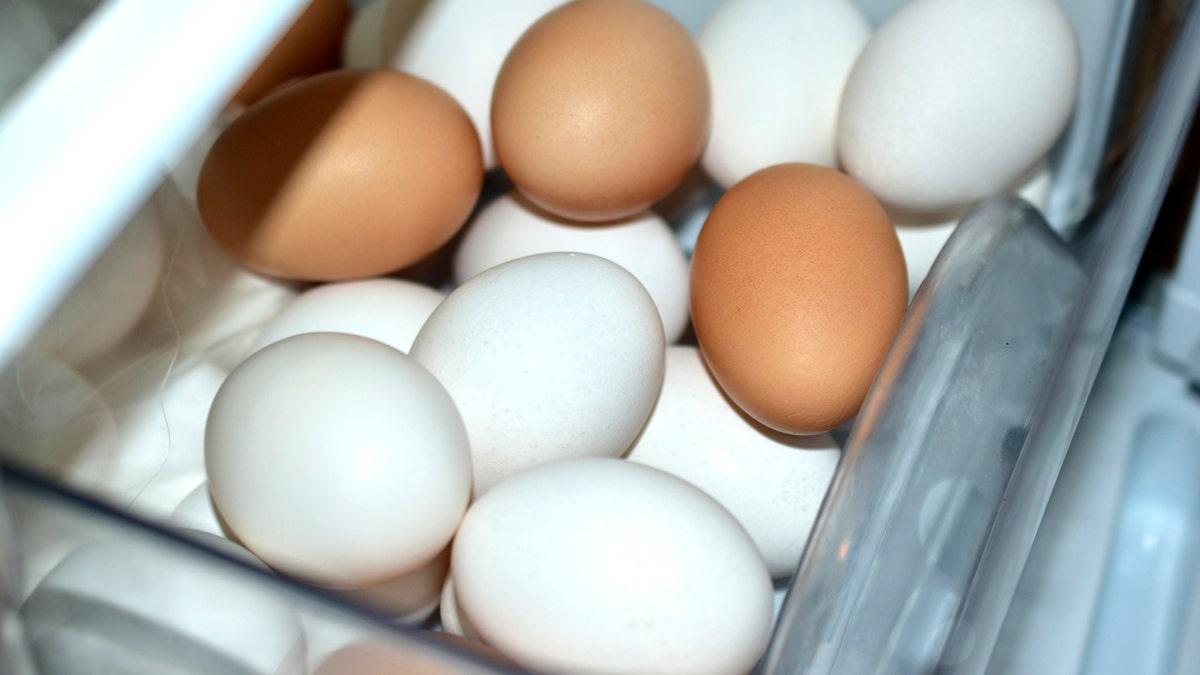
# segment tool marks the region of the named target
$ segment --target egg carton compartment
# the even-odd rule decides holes
[[[104,115],[85,125],[77,107],[59,105],[90,71],[87,56],[108,50],[153,16],[162,34],[129,46],[135,64],[147,53],[181,54],[198,16],[126,0],[77,11],[78,30],[58,30],[40,55],[49,59],[0,108],[0,150],[2,176],[14,177],[0,197],[0,221],[44,221],[46,235],[9,259],[20,272],[5,313],[0,440],[7,461],[53,476],[51,484],[17,470],[5,482],[17,550],[43,548],[53,559],[12,561],[22,582],[10,591],[8,610],[41,660],[51,651],[65,655],[50,671],[72,672],[67,646],[77,639],[119,643],[152,628],[163,651],[145,664],[113,663],[126,672],[150,672],[177,657],[191,659],[193,672],[273,672],[270,666],[221,662],[240,647],[205,648],[186,627],[144,625],[150,613],[189,615],[195,608],[117,606],[96,589],[73,590],[69,564],[61,572],[60,590],[32,606],[27,595],[61,559],[102,570],[146,547],[149,567],[215,580],[230,595],[262,595],[325,618],[301,624],[318,646],[279,672],[308,672],[347,623],[447,672],[505,672],[502,663],[427,644],[420,632],[440,619],[416,603],[314,591],[243,564],[215,538],[226,532],[208,501],[202,445],[206,413],[227,374],[262,341],[261,328],[311,286],[258,275],[234,263],[204,232],[194,202],[199,163],[228,120],[219,114],[224,100],[301,9],[302,2],[214,3],[199,11],[208,22],[228,11],[205,54],[226,50],[222,59],[191,59],[180,89],[161,92],[164,104],[133,114],[115,98],[132,90],[87,94],[133,122],[116,160],[95,142],[49,138],[57,127],[113,139]],[[986,666],[1066,448],[1105,347],[1194,106],[1197,75],[1187,71],[1196,13],[1190,2],[1150,9],[1148,3],[1061,1],[1079,37],[1082,74],[1073,121],[1022,193],[1037,209],[1015,200],[986,202],[964,219],[939,226],[897,226],[909,260],[911,302],[900,333],[858,418],[834,430],[824,450],[841,448],[842,460],[821,476],[808,517],[815,525],[794,579],[779,578],[775,612],[781,612],[761,672],[974,671]],[[721,189],[697,169],[656,210],[687,255]],[[455,287],[450,254],[460,237],[401,276],[447,292]],[[695,32],[718,3],[659,2]],[[489,172],[476,213],[496,204],[512,187],[505,175]],[[875,27],[903,3],[889,0],[861,0],[858,5]],[[84,181],[93,187],[68,201],[49,197],[49,175],[58,187]],[[32,636],[28,631],[58,625],[64,606],[85,624]],[[695,345],[690,326],[682,325],[678,340]],[[61,108],[49,124],[37,116]]]

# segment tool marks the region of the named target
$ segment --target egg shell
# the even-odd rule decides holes
[[[683,345],[667,348],[665,382],[652,414],[625,458],[673,474],[694,484],[727,508],[749,532],[774,578],[784,578],[794,573],[841,454],[830,435],[792,436],[766,429],[746,416],[727,399],[707,369],[697,348]]]
[[[310,0],[304,9],[231,98],[234,103],[249,105],[261,99],[275,88],[292,79],[311,75],[336,68],[339,64],[340,46],[350,18],[349,3],[345,0]]]
[[[864,48],[846,84],[839,117],[838,148],[843,167],[892,211],[926,214],[944,213],[1006,190],[1045,155],[1068,123],[1080,82],[1079,48],[1068,18],[1054,0],[998,0],[982,3],[953,0],[913,0],[890,16]]]
[[[910,217],[893,217],[898,238],[905,257],[910,301],[920,287],[940,252],[960,221],[961,217],[939,222],[919,222]],[[1046,207],[1052,175],[1046,162],[1042,162],[1016,193],[1041,211]]]
[[[835,170],[811,164],[788,163],[759,170],[722,195],[702,227],[693,255],[691,274],[691,309],[699,346],[716,379],[733,402],[760,422],[784,433],[809,434],[828,431],[855,415],[893,338],[907,304],[906,269],[893,225],[884,210],[858,182]]]
[[[287,305],[277,316],[266,324],[251,347],[250,353],[287,337],[312,332],[342,332],[370,338],[407,353],[424,322],[445,297],[442,292],[419,283],[401,279],[377,278],[320,285],[304,292]]]
[[[450,562],[450,547],[448,546],[428,563],[418,569],[382,583],[360,589],[345,592],[339,595],[354,604],[365,607],[390,617],[393,622],[409,626],[417,626],[428,620],[438,608],[444,583],[448,573]]]
[[[470,215],[482,187],[482,164],[478,139],[469,118],[453,98],[434,85],[413,76],[386,70],[342,70],[314,76],[267,97],[232,122],[214,143],[200,171],[196,200],[205,225],[216,241],[235,258],[256,271],[287,278],[331,281],[370,277],[388,273],[420,260],[450,239]]]
[[[88,542],[71,553],[43,578],[21,608],[22,629],[41,673],[98,673],[215,672],[254,675],[300,675],[305,672],[305,638],[296,613],[279,597],[260,586],[252,577],[212,565],[211,561],[183,554],[181,550],[116,539]]]
[[[530,670],[561,672],[729,674],[749,671],[765,647],[770,629],[773,590],[768,572],[751,539],[728,511],[690,483],[653,468],[615,458],[583,458],[548,463],[509,478],[472,504],[455,539],[451,562],[457,598],[486,642]]]
[[[428,371],[401,352],[371,339],[339,333],[311,333],[284,339],[253,354],[230,374],[214,399],[205,434],[205,455],[209,487],[216,507],[235,536],[272,568],[323,586],[349,590],[383,583],[426,565],[446,546],[460,521],[470,494],[470,456],[465,429],[452,400]]]
[[[664,220],[653,212],[645,212],[617,222],[598,227],[565,220],[529,204],[516,193],[509,193],[488,205],[473,219],[457,248],[453,263],[454,280],[460,284],[479,273],[504,262],[532,254],[557,251],[590,253],[615,262],[634,275],[650,294],[662,319],[665,338],[669,344],[679,340],[689,323],[688,294],[689,263],[674,233]]]
[[[518,259],[486,270],[455,289],[432,314],[414,342],[410,355],[434,374],[455,401],[470,437],[475,493],[477,497],[506,476],[549,460],[585,456],[620,456],[641,429],[661,388],[665,342],[657,309],[643,286],[627,270],[603,258],[583,253],[544,253]]]
[[[393,0],[384,21],[384,63],[390,67],[428,79],[443,88],[460,102],[474,123],[481,141],[485,168],[497,167],[491,132],[491,107],[494,85],[504,59],[525,30],[549,11],[564,4],[566,0],[510,0],[506,2],[480,2],[468,0],[436,0],[420,3],[409,0]]]
[[[168,243],[162,213],[153,200],[140,208],[74,287],[32,339],[32,344],[41,351],[68,364],[78,366],[93,361],[114,349],[132,330],[146,312],[159,286],[166,263]]]
[[[872,33],[868,22],[850,0],[814,0],[802,3],[789,0],[733,0],[721,4],[696,37],[708,69],[712,90],[712,131],[700,164],[716,182],[727,188],[753,172],[774,164],[797,161],[837,167],[836,130],[842,91],[853,64]]]
[[[703,59],[690,33],[666,11],[640,0],[577,0],[544,15],[524,33],[507,56],[496,80],[491,109],[493,140],[499,161],[520,192],[536,205],[567,218],[584,221],[615,220],[644,210],[672,191],[700,156],[709,133],[710,91]]]
[[[459,636],[472,641],[481,642],[481,638],[468,617],[461,611],[454,588],[453,577],[448,574],[443,587],[439,607],[440,618],[443,630],[449,634]]]

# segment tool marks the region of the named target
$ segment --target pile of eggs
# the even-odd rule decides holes
[[[349,16],[343,0],[316,0],[239,93],[190,182],[210,255],[225,256],[230,274],[282,292],[257,316],[222,368],[207,360],[204,420],[188,419],[197,450],[179,461],[169,514],[175,521],[232,538],[272,569],[420,624],[439,610],[444,630],[484,643],[523,668],[556,672],[746,673],[761,656],[771,632],[774,585],[792,574],[838,461],[831,432],[854,418],[929,261],[916,259],[897,234],[900,226],[941,233],[981,198],[1020,191],[1032,196],[1048,182],[1044,158],[1072,115],[1080,61],[1071,26],[1053,0],[911,0],[874,31],[851,0],[725,0],[694,36],[672,14],[644,0],[526,0],[517,3],[375,0]],[[149,293],[115,343],[142,325],[172,325],[186,353],[217,344],[181,301],[167,319],[147,310]],[[659,214],[719,192],[693,243]],[[87,330],[55,327],[34,341],[41,359],[90,362],[60,347]],[[145,480],[125,480],[140,498],[171,477],[161,461]],[[71,475],[75,468],[41,459],[43,468]],[[161,240],[157,265],[171,272]],[[328,69],[331,49],[344,67]]]

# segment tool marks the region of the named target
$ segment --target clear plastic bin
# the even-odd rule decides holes
[[[762,672],[983,672],[993,660],[992,652],[1061,464],[1159,208],[1200,92],[1200,11],[1194,3],[1062,0],[1080,38],[1084,72],[1074,121],[1049,158],[1054,181],[1044,215],[1013,199],[982,203],[957,229],[912,305],[866,402],[844,442],[843,457],[776,625]],[[289,291],[220,266],[197,241],[188,202],[168,173],[202,140],[230,92],[301,10],[301,0],[228,0],[200,3],[115,0],[102,4],[0,0],[0,10],[30,18],[21,46],[28,59],[0,83],[0,202],[7,245],[0,248],[7,286],[0,303],[0,360],[8,386],[54,369],[20,353],[115,237],[131,235],[140,216],[190,223],[170,232],[160,245],[178,274],[189,274],[175,296],[144,299],[161,324],[142,341],[123,344],[122,368],[91,374],[115,389],[158,381],[162,438],[138,440],[164,449],[135,470],[71,489],[7,468],[2,487],[10,512],[2,635],[9,672],[26,673],[32,654],[67,653],[73,640],[97,641],[130,672],[239,672],[276,672],[262,663],[226,663],[227,654],[186,632],[147,633],[142,608],[96,601],[61,579],[53,596],[29,604],[30,579],[41,579],[53,564],[19,554],[47,537],[60,538],[59,556],[142,562],[168,585],[201,579],[254,607],[279,603],[279,613],[326,626],[316,633],[382,641],[396,658],[418,658],[428,672],[504,672],[503,665],[447,645],[356,603],[276,578],[207,541],[138,515],[155,491],[122,492],[150,481],[183,435],[170,406],[187,404],[189,388],[167,398],[174,376],[191,372],[200,391],[213,382],[190,356],[228,367],[244,337],[207,331],[208,322],[239,320],[196,313],[178,317],[169,309],[221,294],[239,294],[258,310],[286,300]],[[112,411],[93,410],[68,373],[37,393],[78,412],[59,437],[108,430]],[[277,672],[306,672],[333,644],[306,645],[300,658],[281,642]],[[663,2],[694,28],[714,3]],[[156,644],[144,661],[120,660],[123,639]],[[859,1],[876,23],[901,3],[897,0]],[[130,574],[96,564],[118,587]],[[174,256],[190,250],[195,268]],[[158,486],[174,498],[180,485]]]

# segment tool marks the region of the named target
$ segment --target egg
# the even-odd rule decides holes
[[[452,576],[448,574],[443,585],[439,608],[443,630],[450,634],[462,637],[472,641],[480,642],[480,637],[467,616],[459,609]]]
[[[551,462],[508,478],[473,503],[453,543],[452,568],[457,598],[485,642],[531,670],[547,672],[730,674],[748,672],[765,648],[771,625],[772,585],[765,566],[751,539],[728,511],[690,483],[650,467],[614,458],[584,458]]]
[[[944,221],[922,222],[910,216],[893,216],[899,241],[905,257],[910,301],[931,269],[933,264],[960,221],[961,217]],[[1016,193],[1041,211],[1046,207],[1052,175],[1046,162],[1042,162]]]
[[[386,66],[425,78],[442,87],[459,101],[473,121],[480,137],[485,167],[490,169],[498,166],[492,142],[491,109],[494,85],[504,59],[525,30],[546,13],[564,4],[565,0],[509,0],[505,2],[481,2],[477,0],[431,0],[424,2],[409,0],[392,0],[383,21],[383,59]]]
[[[317,75],[283,89],[256,104],[232,122],[216,140],[201,167],[197,189],[198,209],[210,234],[230,255],[257,272],[293,279],[330,281],[363,278],[389,273],[418,261],[449,240],[470,215],[482,187],[482,162],[477,134],[462,108],[446,92],[417,77],[387,70],[343,70]]]
[[[576,0],[543,16],[522,35],[505,59],[496,80],[491,111],[493,140],[499,161],[519,191],[535,205],[567,218],[583,221],[613,220],[643,211],[670,192],[699,158],[710,129],[710,85],[702,57],[690,33],[666,11],[640,0]]]
[[[411,626],[417,626],[428,620],[437,610],[450,563],[450,548],[448,546],[429,562],[417,569],[385,582],[338,594],[341,598],[355,605],[365,607],[390,618],[391,622]]]
[[[45,353],[68,364],[78,366],[93,362],[109,353],[130,334],[151,305],[167,264],[168,243],[163,214],[155,201],[151,199],[136,212],[33,337],[32,344]]]
[[[338,67],[342,38],[350,19],[349,5],[346,0],[309,0],[307,5],[233,96],[233,102],[247,105],[261,99],[274,88],[290,80],[333,69]]]
[[[667,342],[672,343],[680,339],[689,322],[688,295],[689,263],[671,227],[659,215],[649,211],[598,228],[559,218],[528,203],[516,193],[509,193],[486,206],[471,222],[457,248],[453,262],[454,280],[461,284],[471,277],[491,267],[523,256],[546,252],[571,251],[598,255],[621,265],[641,282],[653,299],[661,317]]]
[[[907,305],[907,277],[903,255],[890,219],[879,203],[858,182],[835,170],[811,164],[793,163],[765,168],[739,182],[718,200],[698,236],[691,268],[691,310],[699,346],[718,383],[734,403],[762,424],[787,434],[809,434],[828,431],[856,414],[893,338]]]
[[[416,337],[410,354],[445,386],[460,412],[470,439],[475,495],[481,495],[505,477],[550,460],[586,456],[620,456],[641,429],[661,388],[665,345],[661,322],[652,299],[635,277],[615,263],[590,254],[558,252],[523,257],[486,270],[454,290],[432,314]]]
[[[850,0],[816,0],[796,3],[789,0],[733,0],[722,3],[701,29],[696,39],[704,56],[712,86],[712,132],[700,162],[708,174],[726,189],[756,170],[778,163],[798,161],[837,167],[836,128],[843,87],[855,61],[871,34],[871,28],[861,13]]]
[[[274,343],[253,354],[231,372],[214,399],[205,430],[205,460],[212,501],[235,537],[272,568],[321,586],[349,590],[380,584],[417,569],[431,561],[447,545],[464,512],[470,493],[471,465],[466,433],[453,401],[429,372],[403,353],[374,340],[340,333],[306,333]]]
[[[440,291],[412,281],[388,278],[371,279],[324,284],[308,290],[296,298],[264,326],[250,349],[251,353],[287,337],[312,332],[341,332],[371,338],[407,353],[424,322],[446,296]]]
[[[839,114],[838,149],[843,168],[867,187],[889,210],[919,214],[944,214],[1010,188],[1044,156],[1068,123],[1080,83],[1080,52],[1070,21],[1054,0],[997,0],[980,4],[953,0],[913,0],[892,14],[874,34],[857,61],[846,84]]]
[[[171,546],[165,541],[110,536],[78,546],[43,578],[20,608],[20,626],[40,673],[189,673],[212,672],[264,675],[299,675],[305,672],[305,637],[296,613],[282,597],[259,584],[256,579]],[[207,541],[208,546],[227,546],[224,553],[237,556],[243,552],[232,543]]]
[[[664,385],[647,424],[625,457],[629,460],[662,470],[693,483],[728,509],[750,534],[774,578],[783,579],[794,573],[841,454],[830,435],[791,436],[768,430],[749,419],[728,400],[710,374],[698,350],[687,344],[667,348]]]

